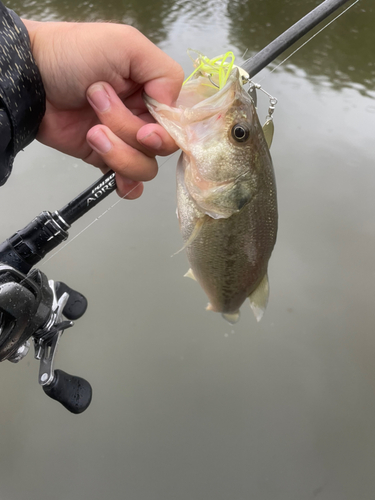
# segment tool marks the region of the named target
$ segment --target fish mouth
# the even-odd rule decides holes
[[[171,119],[183,119],[184,123],[193,123],[214,115],[225,112],[232,103],[234,98],[242,89],[239,79],[238,68],[233,69],[226,83],[221,89],[214,88],[207,77],[201,77],[192,80],[182,87],[181,91],[174,105],[170,106],[158,102],[144,92],[142,96],[150,113],[154,115],[166,114]]]

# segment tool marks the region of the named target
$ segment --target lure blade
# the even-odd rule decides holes
[[[263,130],[266,141],[269,149],[270,149],[272,143],[274,132],[274,126],[273,119],[268,119],[263,126]]]

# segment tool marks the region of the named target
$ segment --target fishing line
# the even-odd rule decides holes
[[[300,46],[276,66],[266,75],[258,82],[259,84],[262,82],[271,74],[276,70],[296,53],[301,49],[314,38],[340,17],[350,9],[357,3],[359,2],[359,0],[355,0],[353,4],[352,4],[323,27]]]
[[[140,184],[136,184],[132,189],[114,203],[101,214],[97,217],[69,241],[46,260],[42,263],[40,267],[42,267],[75,240],[83,233],[95,223],[105,215],[121,201],[133,191]],[[308,43],[339,18],[355,5],[359,2],[359,0],[355,0],[352,4],[323,27],[319,31],[313,35],[305,42],[295,50],[288,56],[276,66],[266,75],[258,82],[259,84],[264,81],[267,77],[275,71]],[[159,167],[161,167],[175,155],[174,153],[168,157]]]
[[[248,51],[248,48],[246,48],[246,49],[242,56],[242,59],[245,59],[245,56]]]
[[[102,213],[92,221],[78,233],[61,247],[57,251],[51,255],[41,263],[40,268],[41,268],[59,253],[63,250],[94,224],[111,210],[138,187],[140,183],[137,183],[134,187],[127,192],[115,202],[110,206]],[[168,156],[166,159],[159,167],[160,168],[166,164],[178,151]]]
[[[139,182],[123,196],[119,198],[116,202],[106,209],[102,214],[97,217],[71,239],[48,258],[48,259],[44,260],[40,267],[42,267],[47,263],[54,257],[69,245],[83,233],[96,222],[113,208],[120,202],[135,189],[139,186]]]

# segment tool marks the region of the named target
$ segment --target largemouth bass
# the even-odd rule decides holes
[[[177,214],[187,254],[191,267],[187,275],[197,280],[209,298],[208,310],[219,312],[232,324],[239,319],[239,309],[247,297],[258,321],[262,316],[267,304],[269,291],[267,272],[268,262],[275,244],[277,229],[277,206],[275,178],[269,149],[252,100],[242,86],[239,71],[235,66],[226,83],[221,89],[216,88],[208,77],[199,74],[185,84],[174,107],[167,106],[145,96],[146,103],[151,114],[168,131],[182,151],[177,168]]]

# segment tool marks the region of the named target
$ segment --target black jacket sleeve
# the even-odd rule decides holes
[[[11,172],[14,159],[17,153],[34,140],[45,111],[45,93],[41,77],[32,55],[30,47],[30,42],[26,28],[15,12],[8,10],[0,1],[0,186],[5,183]]]

